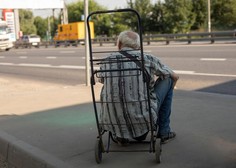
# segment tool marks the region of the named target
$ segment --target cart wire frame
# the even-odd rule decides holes
[[[143,47],[142,34],[142,30],[141,19],[139,13],[135,10],[131,9],[126,9],[109,10],[103,11],[97,11],[93,12],[88,15],[86,23],[87,23],[88,36],[89,46],[90,64],[91,68],[91,89],[93,104],[98,132],[97,143],[98,147],[98,159],[96,158],[97,163],[100,163],[101,158],[99,157],[103,157],[99,153],[100,152],[104,153],[113,152],[142,152],[147,151],[151,153],[154,153],[158,151],[155,147],[156,137],[153,132],[154,132],[154,124],[152,121],[151,105],[150,100],[149,87],[148,89],[149,84],[149,80],[145,79],[145,75],[144,75],[143,76],[143,81],[146,82],[147,94],[147,99],[149,111],[150,128],[150,132],[151,134],[149,144],[150,142],[150,146],[149,150],[137,150],[133,151],[127,150],[111,150],[109,149],[110,139],[114,140],[111,134],[111,132],[109,132],[107,149],[105,149],[105,148],[102,141],[102,135],[103,135],[105,131],[102,131],[100,126],[99,124],[99,120],[96,102],[94,86],[96,84],[94,75],[98,73],[99,72],[106,72],[103,70],[95,70],[94,63],[94,62],[98,61],[102,61],[102,59],[93,59],[93,53],[108,53],[108,51],[100,52],[93,52],[92,48],[92,44],[91,33],[89,22],[92,16],[99,14],[105,14],[122,12],[122,13],[126,12],[130,12],[135,14],[137,17],[138,22],[137,27],[138,33],[140,37],[140,50],[139,48],[141,55],[141,67],[133,70],[141,70],[143,75],[145,71],[144,60]],[[157,162],[160,163],[160,159],[157,159]],[[161,148],[160,151],[161,153]]]

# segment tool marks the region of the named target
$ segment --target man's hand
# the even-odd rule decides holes
[[[174,88],[179,78],[179,76],[175,73],[174,72],[171,74],[171,78],[172,78],[174,82],[173,83],[173,88]]]

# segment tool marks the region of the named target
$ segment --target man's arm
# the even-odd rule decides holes
[[[174,82],[173,83],[173,88],[174,88],[179,78],[179,76],[174,72],[171,73],[171,78],[172,78]]]
[[[179,76],[170,68],[161,62],[159,58],[152,55],[147,54],[146,56],[147,60],[146,59],[145,66],[149,68],[150,68],[150,72],[152,68],[155,71],[153,71],[156,76],[159,76],[163,78],[167,77],[171,77],[173,80],[173,88],[174,88],[179,78]]]

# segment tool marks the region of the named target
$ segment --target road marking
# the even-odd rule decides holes
[[[79,66],[65,65],[53,66],[49,64],[29,64],[23,63],[19,64],[7,63],[0,63],[0,65],[14,66],[18,66],[33,67],[51,68],[70,69],[85,69],[85,66]],[[194,71],[175,70],[174,70],[177,74],[188,75],[204,76],[208,76],[223,77],[236,77],[236,75],[230,74],[220,74],[204,73],[198,73]],[[98,67],[94,67],[94,70],[98,70],[100,68]]]
[[[174,70],[175,73],[180,74],[194,74],[196,72],[194,71],[186,71],[178,70]]]
[[[27,59],[29,57],[25,56],[21,56],[18,58],[23,59]]]
[[[81,59],[85,59],[87,57],[81,57]],[[93,59],[97,59],[99,57],[93,57]],[[89,58],[90,60],[90,57]]]
[[[19,64],[15,64],[15,66],[20,66],[33,67],[51,67],[51,65],[49,64],[31,64],[21,63]]]
[[[85,69],[85,66],[75,66],[63,65],[58,66],[61,68],[70,69]],[[99,67],[94,67],[95,70],[99,69]],[[90,67],[89,66],[89,68],[90,68]]]
[[[223,77],[236,77],[236,75],[230,74],[219,74],[205,73],[195,73],[191,75],[205,76],[210,76]]]
[[[75,66],[63,65],[58,66],[61,68],[70,69],[85,69],[85,67],[83,66]]]
[[[226,61],[226,58],[202,58],[199,60],[204,61]]]
[[[189,75],[204,76],[209,76],[224,77],[236,77],[236,75],[230,74],[220,74],[206,73],[198,73],[194,71],[186,71],[178,70],[174,70],[174,72],[176,72],[178,74]]]
[[[50,56],[48,57],[45,58],[47,59],[56,59],[58,57]]]
[[[30,64],[22,63],[18,64],[8,63],[0,63],[0,65],[16,66],[21,67],[25,67],[23,66],[28,67],[36,67],[49,68],[53,68],[68,69],[85,69],[85,66],[79,66],[63,65],[55,66],[48,64]],[[94,67],[94,69],[99,69],[99,67]]]
[[[68,54],[75,53],[75,51],[59,51],[60,54]]]
[[[15,64],[11,63],[0,63],[0,65],[10,65],[11,66]]]
[[[27,52],[15,52],[18,54],[27,54]]]
[[[0,58],[5,58],[5,56],[0,56]]]

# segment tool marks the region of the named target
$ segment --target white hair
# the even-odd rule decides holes
[[[120,41],[121,45],[121,49],[123,47],[129,47],[135,49],[139,49],[140,47],[140,38],[139,34],[136,33],[132,31],[124,31],[120,33],[118,37],[118,44]]]

